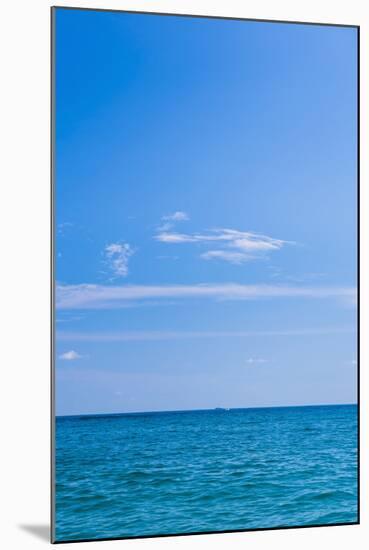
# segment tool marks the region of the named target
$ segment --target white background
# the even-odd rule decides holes
[[[32,549],[46,546],[49,517],[49,241],[49,61],[49,7],[52,3],[47,0],[10,0],[2,3],[0,15],[0,95],[1,160],[0,165],[0,325],[1,329],[0,362],[1,369],[0,400],[1,411],[0,454],[0,540],[3,548]],[[333,547],[341,549],[366,547],[365,538],[369,533],[369,471],[368,414],[368,376],[366,371],[368,355],[368,286],[368,184],[368,130],[369,18],[364,9],[368,1],[350,0],[187,0],[93,1],[67,2],[59,0],[58,5],[72,5],[84,7],[98,7],[289,20],[361,24],[362,140],[361,144],[362,278],[361,375],[362,385],[362,453],[362,513],[360,526],[315,528],[278,531],[88,543],[69,545],[80,549],[99,544],[99,548],[150,549],[218,549],[247,547],[252,550],[282,547],[287,550]]]

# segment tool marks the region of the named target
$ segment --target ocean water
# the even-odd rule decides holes
[[[219,410],[63,417],[56,418],[56,541],[231,530],[344,523],[355,523],[357,519],[357,407],[353,405]]]

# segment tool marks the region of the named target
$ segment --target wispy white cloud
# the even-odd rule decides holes
[[[128,268],[129,258],[135,253],[131,246],[127,243],[111,243],[105,247],[104,251],[106,262],[113,273],[115,277],[126,277],[128,274]]]
[[[171,232],[173,233],[170,233],[165,231],[160,233],[154,237],[157,240],[161,242],[168,243],[190,243],[195,242],[200,239],[198,239],[194,236],[183,234]]]
[[[73,350],[71,350],[59,355],[59,359],[69,361],[77,360],[82,358],[82,355]]]
[[[217,284],[171,285],[133,285],[111,286],[89,284],[71,285],[58,285],[56,291],[56,306],[60,309],[107,309],[124,307],[129,303],[136,301],[171,299],[192,299],[239,300],[283,298],[309,298],[322,299],[331,298],[343,300],[353,299],[357,289],[349,287],[312,287],[280,285],[250,285],[231,283]]]
[[[217,245],[220,247],[214,250],[210,250],[200,255],[205,260],[216,259],[225,261],[236,264],[239,264],[262,257],[263,254],[273,251],[279,250],[286,244],[295,244],[291,241],[287,241],[252,232],[247,232],[230,229],[223,228],[211,230],[205,233],[185,234],[167,230],[161,231],[154,237],[158,241],[171,244],[192,243],[197,243]]]
[[[235,338],[278,337],[296,337],[318,335],[355,333],[352,327],[316,327],[310,328],[271,330],[206,331],[139,331],[105,332],[89,332],[57,331],[57,340],[66,342],[85,341],[100,342],[151,341],[174,340],[199,339]],[[245,362],[249,364],[265,362],[267,360],[250,358]]]
[[[167,215],[163,216],[162,219],[162,220],[167,221],[172,221],[176,222],[181,221],[187,221],[190,219],[188,214],[186,212],[180,211],[175,211],[174,213]]]
[[[180,222],[187,221],[190,219],[188,214],[186,212],[180,211],[175,211],[174,213],[167,215],[161,217],[162,224],[157,228],[157,232],[160,234],[170,231],[174,226],[176,222]]]
[[[264,364],[268,362],[268,360],[261,358],[251,358],[253,357],[246,359],[246,364],[251,365]]]

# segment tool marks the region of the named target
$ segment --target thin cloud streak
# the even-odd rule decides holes
[[[88,284],[72,285],[58,285],[56,291],[56,309],[110,309],[120,307],[124,307],[129,303],[153,299],[157,300],[170,298],[191,299],[240,300],[282,298],[313,298],[320,299],[331,298],[343,300],[353,300],[356,295],[356,289],[349,287],[311,287],[260,285],[250,285],[228,283],[224,284],[167,285],[133,285],[109,286]]]
[[[273,250],[280,249],[283,245],[288,243],[292,244],[292,242],[279,239],[275,239],[268,236],[251,232],[246,232],[230,229],[215,229],[207,233],[188,234],[173,232],[168,232],[160,233],[153,238],[159,241],[169,243],[175,243],[216,242],[227,243],[234,248],[245,250]]]
[[[322,335],[355,333],[354,328],[340,327],[329,327],[325,328],[313,328],[291,329],[280,330],[244,331],[135,331],[113,332],[76,332],[58,331],[55,338],[59,341],[113,342],[142,341],[181,340],[187,339],[220,338],[220,337],[229,338],[264,337],[284,337]],[[248,364],[257,360],[249,360]]]
[[[79,359],[83,358],[81,357],[83,356],[73,350],[71,350],[69,351],[64,353],[60,355],[59,354],[59,359],[67,361],[71,361]]]

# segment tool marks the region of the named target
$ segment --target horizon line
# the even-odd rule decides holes
[[[124,415],[147,414],[175,413],[196,412],[205,412],[219,410],[228,412],[234,410],[244,410],[267,409],[296,408],[326,407],[349,406],[358,406],[358,402],[352,402],[348,403],[328,403],[314,404],[292,405],[272,405],[248,407],[226,407],[220,406],[208,408],[182,409],[147,410],[123,412],[91,413],[80,413],[55,415],[55,418],[77,417],[86,416],[117,416]]]

